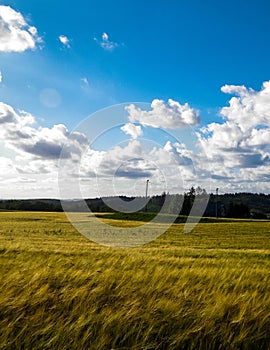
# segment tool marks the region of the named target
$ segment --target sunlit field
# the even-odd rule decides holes
[[[114,248],[104,247],[88,240],[76,231],[68,221],[64,213],[0,212],[0,291],[0,349],[11,350],[18,349],[89,350],[132,349],[136,350],[187,349],[270,349],[270,222],[223,222],[198,224],[191,234],[183,235],[183,224],[175,224],[157,240],[137,248]],[[128,223],[119,221],[118,226]]]

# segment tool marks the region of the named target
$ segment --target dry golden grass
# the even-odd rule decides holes
[[[88,240],[75,231],[63,213],[2,213],[0,215],[0,262],[1,266],[0,299],[0,349],[6,350],[23,349],[100,350],[119,349],[149,350],[174,349],[270,349],[270,222],[199,224],[191,234],[184,236],[181,224],[175,225],[157,240],[142,247],[127,249],[102,247]]]

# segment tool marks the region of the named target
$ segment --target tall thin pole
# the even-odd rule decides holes
[[[146,184],[146,200],[148,197],[148,189],[149,179],[147,179]]]
[[[218,218],[218,190],[220,189],[216,188],[216,218]]]
[[[149,179],[147,179],[146,184],[146,203],[145,210],[147,213],[147,205],[148,191]]]

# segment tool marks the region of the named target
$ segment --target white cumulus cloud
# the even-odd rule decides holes
[[[255,91],[244,86],[226,85],[221,89],[224,93],[235,94],[229,101],[229,106],[223,107],[220,112],[221,116],[225,119],[222,123],[211,123],[204,127],[198,135],[200,140],[200,144],[207,158],[202,158],[201,165],[212,163],[212,173],[217,180],[219,178],[224,180],[222,186],[230,186],[235,189],[241,190],[240,186],[247,191],[260,187],[265,189],[264,183],[269,182],[270,160],[270,82],[264,82],[260,91]]]
[[[252,89],[249,89],[243,86],[227,85],[223,86],[221,89],[223,92],[231,94],[236,95],[230,99],[229,103],[229,107],[223,107],[220,114],[228,120],[238,124],[240,128],[244,131],[254,128],[258,125],[262,125],[269,126],[270,122],[270,81],[268,81],[263,83],[261,90],[257,92]]]
[[[168,129],[183,128],[189,126],[197,125],[200,121],[200,117],[198,111],[190,107],[188,103],[182,105],[178,102],[171,99],[169,99],[167,104],[163,100],[156,99],[152,101],[151,106],[152,109],[150,111],[146,111],[136,107],[133,103],[125,108],[129,112],[129,117],[130,122],[137,122],[145,126],[150,126],[156,128],[163,128]]]
[[[59,40],[65,47],[70,48],[70,40],[67,36],[63,35],[61,35],[57,38],[59,38]]]
[[[142,135],[143,133],[142,129],[140,125],[136,125],[131,123],[128,123],[121,127],[122,128],[120,129],[128,135],[129,135],[134,139],[135,139]]]
[[[71,134],[64,125],[60,124],[54,126],[50,128],[44,127],[34,127],[35,119],[32,115],[23,111],[18,113],[10,106],[1,102],[0,105],[0,123],[1,127],[0,132],[0,136],[6,146],[25,158],[33,160],[58,160],[62,151],[62,148],[65,143],[65,154],[62,154],[62,157],[67,158],[77,159],[88,145],[87,138],[82,134],[75,132]]]
[[[21,13],[16,11],[8,6],[0,5],[0,51],[5,52],[22,52],[28,49],[36,49],[36,44],[42,41],[37,32],[36,28],[28,24]]]

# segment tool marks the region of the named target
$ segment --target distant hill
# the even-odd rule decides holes
[[[242,193],[230,193],[217,196],[211,193],[204,215],[205,217],[215,217],[216,213],[220,217],[243,218],[255,218],[260,219],[270,218],[270,194]],[[203,201],[207,193],[197,193],[193,187],[188,193],[182,194],[172,195],[164,193],[160,195],[152,196],[149,200],[147,207],[140,210],[155,213],[160,212],[166,197],[166,208],[163,207],[163,212],[168,213],[176,213],[183,215],[188,215],[193,204],[195,197]],[[27,200],[0,200],[0,210],[27,211],[63,211],[61,201],[56,199],[29,199]],[[94,212],[109,212],[122,211],[120,205],[117,211],[110,208],[110,203],[114,203],[113,207],[117,208],[115,205],[117,197],[106,197],[106,203],[100,198],[88,199],[84,202],[80,200],[65,200],[65,211],[83,211],[87,210],[85,203],[86,201],[88,207]],[[134,199],[135,197],[120,196],[122,200],[128,202]],[[179,207],[181,209],[179,213]]]

